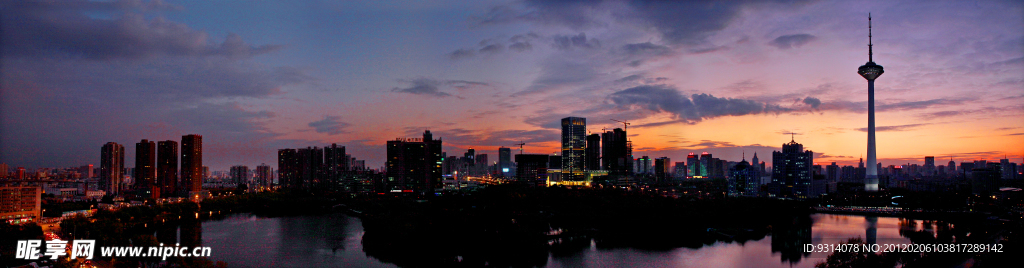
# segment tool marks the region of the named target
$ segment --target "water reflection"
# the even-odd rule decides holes
[[[813,221],[811,217],[807,216],[793,217],[787,221],[783,220],[772,226],[771,237],[771,250],[773,253],[777,252],[781,253],[781,261],[789,263],[799,263],[803,257],[810,256],[810,253],[804,252],[804,245],[812,242],[812,231]]]
[[[866,243],[870,245],[877,244],[877,232],[878,218],[875,216],[865,216],[867,222],[866,229]]]
[[[340,214],[312,215],[274,218],[268,218],[246,215],[232,215],[221,220],[205,222],[202,227],[204,244],[212,249],[211,260],[228,262],[229,267],[397,267],[366,256],[361,245],[363,228],[359,220]]]
[[[823,253],[803,253],[803,244],[841,243],[854,236],[880,243],[923,243],[931,241],[954,241],[962,238],[968,233],[942,221],[846,215],[815,214],[805,217],[793,217],[772,225],[769,236],[743,242],[716,242],[697,248],[682,247],[663,250],[648,250],[623,247],[599,247],[591,238],[570,236],[552,242],[550,250],[525,243],[492,241],[487,237],[480,237],[467,244],[454,244],[439,240],[411,243],[395,236],[373,238],[365,236],[361,220],[340,214],[273,218],[235,215],[216,221],[181,223],[182,241],[190,239],[212,248],[212,260],[225,261],[232,267],[396,267],[395,263],[405,266],[422,266],[428,263],[447,263],[443,266],[466,265],[564,267],[704,267],[711,265],[718,267],[812,267],[828,255]],[[157,238],[167,244],[167,229],[158,229]],[[200,228],[201,234],[185,235]]]

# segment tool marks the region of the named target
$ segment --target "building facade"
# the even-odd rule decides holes
[[[178,157],[179,151],[178,142],[170,140],[166,141],[161,141],[157,143],[158,150],[157,153],[157,183],[160,188],[160,195],[163,197],[170,197],[175,195],[179,186],[178,181]]]
[[[561,120],[562,131],[561,140],[562,162],[561,166],[562,180],[571,181],[581,181],[585,180],[586,172],[585,160],[586,136],[586,119],[578,117],[566,117]]]
[[[203,153],[202,140],[202,136],[197,134],[182,135],[181,150],[181,181],[182,189],[185,193],[202,191],[203,178],[203,168],[202,159]]]
[[[99,188],[109,194],[114,195],[119,194],[122,187],[122,182],[124,178],[124,146],[113,142],[109,142],[101,147],[100,172],[100,179],[98,183]]]
[[[420,194],[431,194],[442,187],[442,141],[433,139],[431,134],[428,130],[423,133],[423,139],[410,138],[406,139],[401,138],[387,142],[387,154],[385,183],[385,190],[391,192],[408,192]]]
[[[769,194],[774,197],[802,199],[817,197],[822,192],[818,192],[812,184],[813,180],[813,174],[812,170],[813,162],[813,152],[808,150],[803,150],[803,145],[793,141],[782,145],[782,152],[778,151],[773,152],[772,181],[769,187]]]

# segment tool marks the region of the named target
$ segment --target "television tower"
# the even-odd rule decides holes
[[[875,125],[874,96],[874,80],[884,73],[883,67],[873,62],[873,56],[871,34],[871,17],[869,12],[869,61],[858,68],[858,74],[868,81],[868,157],[868,161],[866,169],[865,187],[865,191],[872,192],[878,191],[878,183],[876,152]]]

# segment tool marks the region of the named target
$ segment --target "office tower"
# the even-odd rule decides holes
[[[586,170],[600,170],[601,168],[600,158],[601,148],[600,146],[601,142],[601,136],[598,134],[591,134],[586,137],[585,160],[585,166]]]
[[[981,168],[975,168],[970,172],[972,194],[976,195],[987,196],[992,194],[998,192],[1000,183],[1000,172],[994,169],[983,167]]]
[[[255,184],[252,188],[261,190],[269,187],[272,180],[272,174],[270,166],[269,166],[264,163],[256,167],[255,174]]]
[[[858,166],[855,170],[855,181],[864,181],[866,177],[866,167],[865,169],[863,158],[861,158],[860,157]]]
[[[923,173],[928,176],[936,175],[934,174],[936,173],[935,166],[935,161],[934,156],[925,156],[924,164],[922,168],[923,168]]]
[[[473,148],[469,148],[465,154],[464,155],[464,160],[467,164],[471,166],[475,165],[475,151]]]
[[[546,186],[547,180],[547,165],[549,161],[549,156],[544,154],[517,154],[515,156],[517,180],[528,185],[535,186]]]
[[[324,189],[333,190],[341,190],[343,182],[343,174],[349,170],[349,164],[346,155],[346,149],[344,146],[340,146],[333,144],[330,146],[324,148],[324,156],[325,176],[324,180],[325,182]]]
[[[642,157],[635,160],[635,169],[637,174],[653,174],[654,172],[652,168],[652,160],[647,156],[642,156]]]
[[[946,172],[952,175],[956,175],[956,164],[953,160],[951,156],[947,166],[948,172]]]
[[[661,157],[654,160],[654,172],[656,179],[660,182],[667,182],[670,177],[671,169],[670,171],[671,163],[671,159],[667,157]]]
[[[94,165],[90,164],[89,165],[85,165],[78,168],[78,172],[80,173],[82,179],[83,178],[92,178],[95,176],[94,171]],[[0,165],[0,170],[4,170],[4,171],[0,171],[0,172],[4,172],[6,167],[1,164]],[[0,176],[1,179],[5,176]]]
[[[585,179],[584,150],[586,146],[586,119],[577,117],[566,117],[561,120],[562,132],[561,138],[562,162],[561,166],[562,180],[571,181],[581,181]]]
[[[202,157],[203,153],[202,146],[202,136],[197,134],[182,135],[181,150],[181,177],[180,190],[186,193],[193,192],[197,192],[202,190],[203,179],[203,170]]]
[[[296,149],[278,149],[278,183],[281,187],[296,188],[300,188],[302,184],[299,178],[299,156]]]
[[[16,173],[16,179],[21,180],[25,180],[26,178],[26,172],[24,167],[18,167]]]
[[[692,152],[687,155],[686,165],[688,169],[688,178],[696,178],[701,177],[700,172],[700,165],[699,158]]]
[[[405,191],[423,194],[432,194],[436,189],[441,188],[441,169],[442,139],[434,140],[428,129],[423,135],[422,139],[411,138],[405,139],[400,138],[387,142],[387,152],[385,190],[390,191]]]
[[[321,186],[321,180],[324,164],[324,149],[315,146],[314,147],[300,148],[297,150],[298,158],[299,175],[298,180],[299,187],[304,188],[317,188]]]
[[[631,163],[633,160],[631,154],[631,150],[630,145],[627,139],[627,133],[620,128],[603,133],[601,141],[602,159],[603,168],[609,172],[609,175],[620,176],[627,175],[632,173]]]
[[[158,196],[156,185],[156,144],[155,142],[144,139],[136,145],[136,149],[134,175],[134,188],[142,193],[146,193],[147,197],[155,195]]]
[[[687,174],[687,169],[686,162],[675,162],[673,168],[673,177],[679,179],[681,179],[686,178]]]
[[[755,167],[751,166],[745,159],[740,162],[730,169],[730,174],[728,180],[728,185],[727,190],[730,196],[756,196],[758,193],[758,189],[760,185],[760,179],[755,176]]]
[[[700,166],[698,172],[702,178],[706,178],[713,177],[714,171],[714,161],[713,155],[707,152],[703,152],[700,156],[699,163]]]
[[[759,181],[764,172],[763,167],[757,156],[757,153],[755,152],[750,163],[751,166],[753,170],[754,174],[753,176]]]
[[[120,193],[121,186],[124,175],[124,146],[113,142],[109,142],[101,147],[101,161],[100,173],[99,188],[108,194],[112,195],[116,195]]]
[[[249,184],[250,175],[248,166],[240,165],[230,167],[230,172],[231,184],[236,185]]]
[[[858,68],[858,73],[868,81],[868,159],[865,182],[865,190],[871,192],[878,191],[878,181],[876,161],[875,122],[874,99],[874,80],[884,73],[883,67],[874,63],[871,38],[871,18],[869,13],[869,61]]]
[[[499,158],[498,165],[499,165],[498,169],[502,177],[508,177],[513,175],[511,153],[511,149],[506,147],[500,147],[498,150]]]
[[[811,168],[813,164],[813,151],[804,151],[802,144],[792,141],[782,145],[782,152],[778,151],[773,152],[773,167],[772,182],[769,188],[770,194],[776,197],[786,197],[802,199],[816,197],[821,193],[816,191],[812,185],[813,175]]]
[[[832,162],[831,165],[826,166],[826,178],[828,182],[835,182],[839,181],[840,175],[840,169],[836,162]]]
[[[1006,180],[1014,179],[1014,175],[1016,168],[1014,164],[1013,166],[1005,156],[1003,160],[1001,158],[999,168],[1000,166],[1001,179]]]
[[[160,195],[163,197],[167,197],[174,196],[178,190],[178,157],[179,151],[178,142],[171,140],[161,141],[157,143],[158,150],[157,153],[157,184],[160,189]]]
[[[486,175],[490,164],[488,162],[488,158],[487,154],[477,154],[476,157],[475,161],[476,161],[474,170],[473,174],[474,174],[478,176]]]

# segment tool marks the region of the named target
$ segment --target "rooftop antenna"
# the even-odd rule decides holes
[[[786,133],[781,133],[784,134],[791,134],[791,143],[795,143],[795,134],[799,134],[794,132],[793,132],[790,132]]]
[[[869,62],[873,62],[873,52],[872,48],[873,46],[871,30],[872,26],[871,25],[871,16],[869,11]]]

